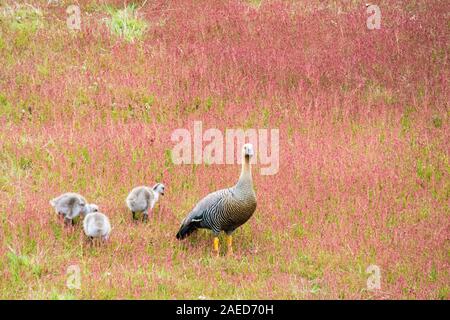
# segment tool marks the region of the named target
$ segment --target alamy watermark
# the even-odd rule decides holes
[[[379,29],[381,29],[381,11],[378,5],[370,4],[366,4],[367,7],[366,12],[369,15],[366,21],[367,28],[370,30]]]
[[[81,271],[79,266],[77,265],[71,265],[67,268],[66,273],[67,277],[66,284],[67,288],[72,289],[77,289],[77,290],[81,289]]]
[[[245,143],[249,142],[254,146],[255,156],[251,160],[252,165],[258,163],[261,165],[260,172],[263,175],[273,175],[277,173],[279,169],[279,129],[226,129],[224,135],[222,131],[215,128],[211,128],[203,131],[203,126],[201,121],[194,121],[193,136],[188,129],[182,128],[177,129],[172,132],[171,137],[172,142],[177,142],[171,152],[173,164],[199,164],[203,163],[212,164],[241,164],[242,160],[240,151]]]
[[[366,25],[369,30],[377,30],[381,29],[381,10],[379,6],[375,4],[366,3],[366,12],[368,16],[366,21]],[[66,12],[69,15],[66,20],[67,27],[72,30],[81,30],[81,11],[79,5],[71,5],[67,7]],[[48,0],[48,4],[58,4],[59,0]]]
[[[66,14],[67,12],[68,16],[66,19],[66,24],[69,30],[81,30],[81,11],[79,6],[74,4],[71,4],[73,5],[69,5],[66,9]],[[53,5],[55,6],[60,5],[60,0],[48,0],[47,4],[49,5]]]
[[[366,270],[366,274],[370,274],[370,275],[367,279],[366,286],[367,284],[367,289],[372,291],[375,290],[380,290],[381,288],[381,270],[379,266],[375,265],[370,265]]]
[[[80,7],[76,5],[71,5],[66,9],[66,13],[70,15],[68,17],[66,20],[67,27],[72,30],[80,30],[81,28],[81,14]]]

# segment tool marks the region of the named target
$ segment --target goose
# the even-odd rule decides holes
[[[242,149],[242,164],[241,173],[238,182],[232,187],[214,192],[209,194],[200,201],[186,217],[182,222],[176,238],[180,240],[185,238],[197,229],[202,228],[210,229],[214,235],[213,244],[213,248],[217,257],[219,254],[219,232],[224,231],[227,235],[227,255],[233,255],[232,242],[232,233],[240,226],[247,222],[256,210],[256,197],[253,186],[250,160],[254,153],[252,144],[245,144]]]
[[[86,199],[78,193],[68,192],[61,195],[51,200],[50,201],[50,205],[55,208],[56,213],[63,218],[66,225],[70,224],[74,225],[74,218],[80,215],[84,216],[89,213],[98,211],[98,206],[95,204],[91,204],[87,203]]]
[[[154,206],[159,199],[159,195],[164,195],[165,190],[165,186],[161,183],[156,183],[153,187],[141,186],[135,187],[129,194],[126,199],[126,203],[129,209],[131,210],[133,219],[136,220],[136,213],[141,212],[143,213],[143,220],[144,222],[148,220],[148,209],[152,210]]]
[[[83,228],[86,235],[90,240],[100,240],[104,241],[108,240],[111,230],[111,225],[109,220],[107,216],[100,212],[93,212],[86,215],[83,221]]]

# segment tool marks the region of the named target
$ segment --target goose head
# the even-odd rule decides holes
[[[254,156],[254,149],[252,144],[248,143],[243,145],[243,154],[247,160]]]

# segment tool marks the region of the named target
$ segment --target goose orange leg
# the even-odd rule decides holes
[[[219,239],[218,237],[214,237],[213,247],[214,251],[214,252],[217,258],[219,255]]]
[[[227,254],[228,256],[232,256],[233,254],[232,241],[233,239],[231,234],[229,235],[227,235]]]

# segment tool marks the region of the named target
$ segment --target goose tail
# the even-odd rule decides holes
[[[197,222],[191,220],[189,221],[183,222],[177,234],[176,233],[176,238],[179,240],[181,240],[187,237],[196,230],[198,229],[198,227]]]

